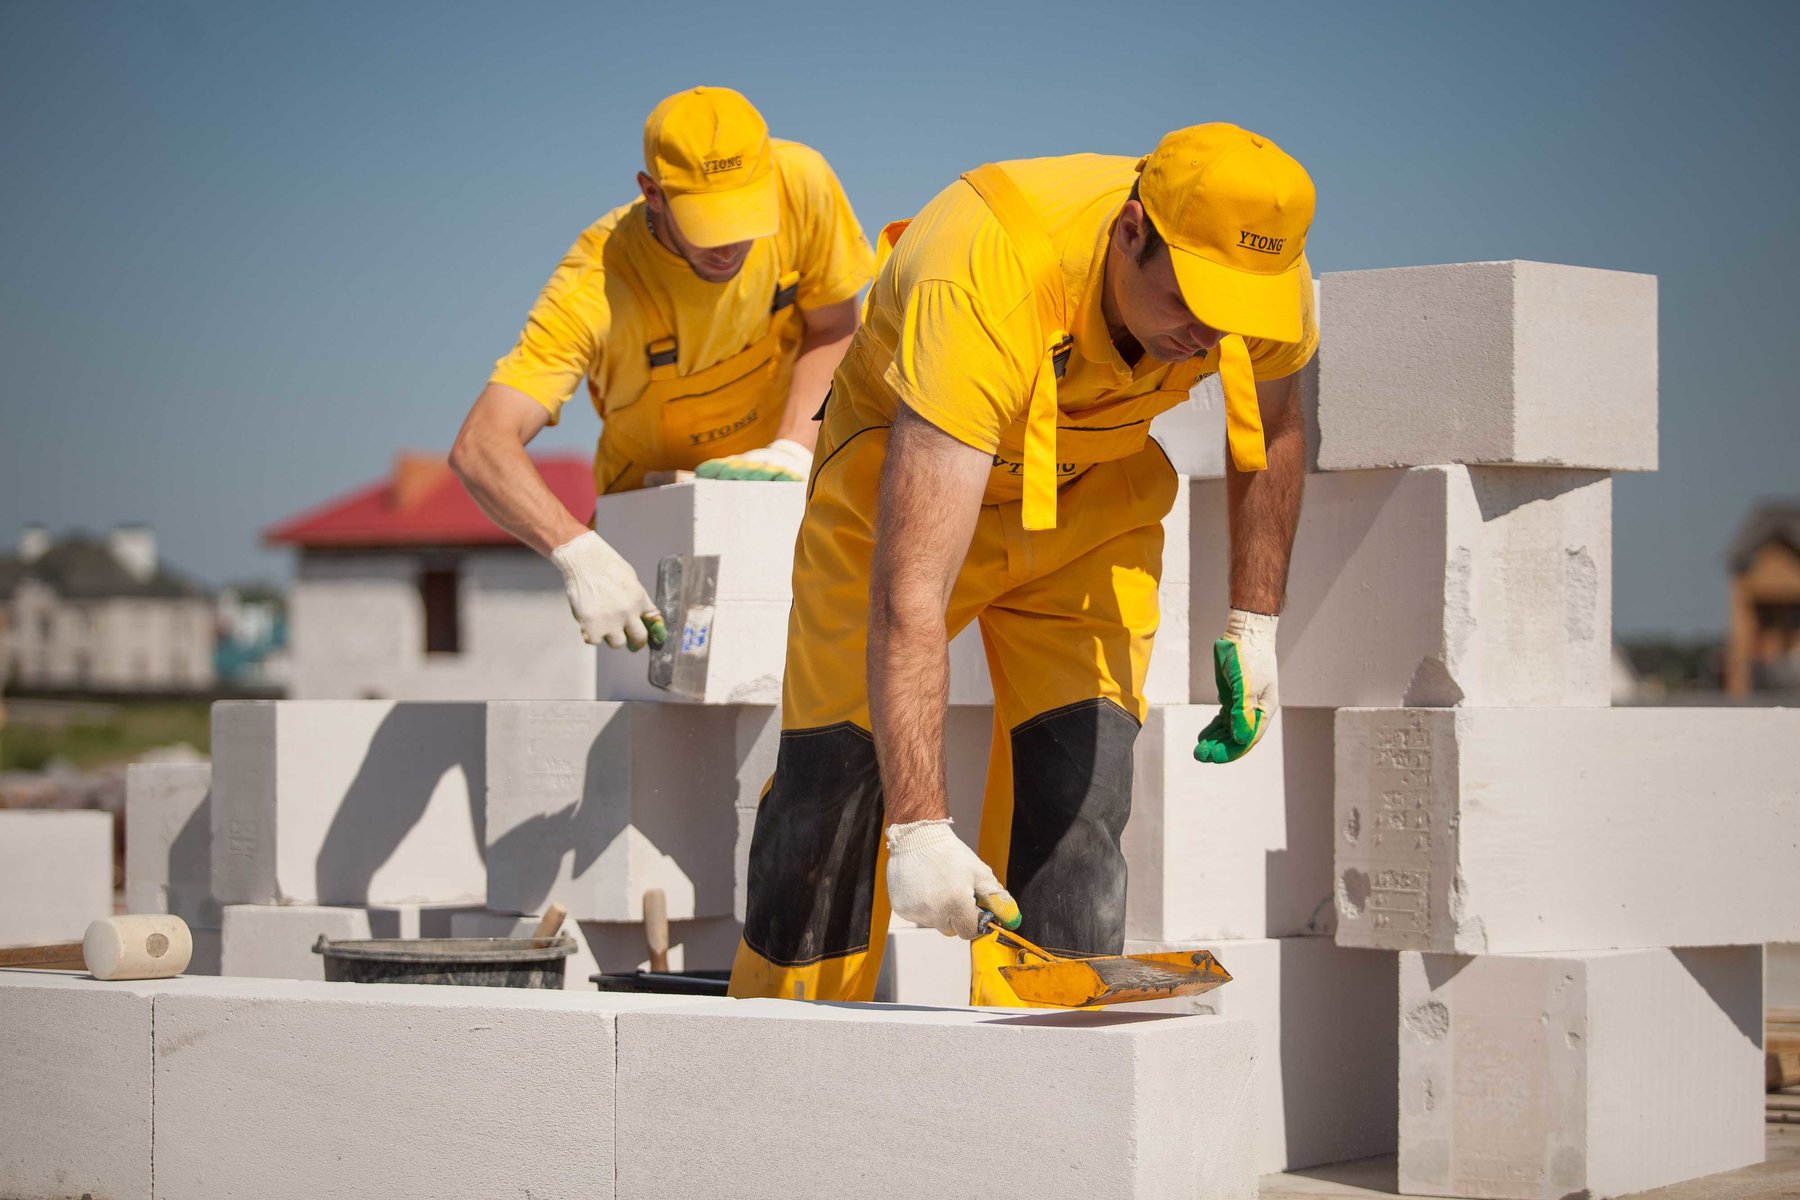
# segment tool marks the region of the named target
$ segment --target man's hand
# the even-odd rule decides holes
[[[779,438],[769,446],[723,458],[707,460],[697,467],[696,474],[702,478],[726,480],[750,480],[805,481],[812,463],[812,450],[788,438]]]
[[[934,819],[887,826],[887,884],[892,911],[902,917],[945,934],[971,940],[979,934],[980,912],[986,909],[1007,929],[1017,929],[1022,919],[1016,903],[991,870],[951,829],[949,819]]]
[[[566,596],[586,643],[614,647],[628,646],[634,653],[647,643],[660,648],[667,636],[662,616],[627,562],[595,532],[590,530],[555,548],[550,556],[564,575]]]
[[[1221,707],[1220,713],[1202,730],[1193,756],[1200,762],[1227,763],[1242,757],[1257,743],[1278,707],[1276,644],[1277,616],[1231,609],[1224,636],[1214,643],[1215,673]]]

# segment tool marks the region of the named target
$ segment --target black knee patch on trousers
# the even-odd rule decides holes
[[[788,968],[867,949],[874,897],[876,861],[882,834],[883,803],[873,735],[850,722],[831,727],[782,732],[774,778],[759,806],[749,858],[745,943],[770,963]]]
[[[1022,934],[1048,949],[1079,954],[1117,954],[1123,951],[1127,871],[1119,841],[1130,811],[1133,774],[1133,747],[1140,724],[1111,700],[1081,701],[1034,717],[1011,730],[1014,804],[1006,882],[1023,913]]]

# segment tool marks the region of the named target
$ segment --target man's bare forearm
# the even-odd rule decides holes
[[[1258,613],[1279,614],[1284,603],[1290,559],[1304,488],[1305,446],[1296,376],[1257,385],[1267,452],[1267,469],[1259,472],[1239,472],[1226,456],[1230,539],[1230,602],[1232,607]]]
[[[470,412],[452,450],[449,461],[470,495],[494,522],[539,553],[548,556],[552,550],[585,532],[588,527],[574,517],[549,488],[527,454],[526,443],[547,423],[548,415],[529,395],[490,383]]]
[[[945,617],[949,598],[973,533],[991,456],[955,441],[903,407],[891,430],[882,479],[870,588],[868,674],[871,716],[889,824],[941,818],[947,816],[943,740],[949,674]]]
[[[793,441],[810,449],[815,445],[818,426],[813,420],[830,386],[832,378],[848,347],[856,326],[855,301],[846,301],[808,315],[809,326],[799,345],[777,437]]]
[[[938,607],[935,628],[919,607],[895,597],[879,611],[872,605],[869,634],[869,679],[872,720],[889,824],[947,817],[947,798],[943,744],[943,723],[947,708],[949,670],[943,610]]]

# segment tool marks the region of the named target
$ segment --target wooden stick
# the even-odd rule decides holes
[[[545,939],[554,937],[559,933],[567,914],[566,906],[553,902],[546,909],[532,936],[535,939]]]
[[[0,949],[0,967],[40,967],[62,969],[84,969],[83,942],[73,942],[7,949]]]
[[[666,896],[661,888],[653,888],[646,891],[643,898],[643,907],[646,936],[650,965],[653,972],[663,973],[669,970],[668,960],[669,936]]]

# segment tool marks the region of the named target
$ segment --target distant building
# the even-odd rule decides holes
[[[6,609],[8,631],[3,658],[9,690],[114,694],[169,694],[210,691],[214,684],[214,627],[211,601],[201,584],[158,562],[155,534],[147,526],[123,525],[100,540],[77,534],[54,542],[44,527],[25,526],[14,555],[0,557],[0,605]]]
[[[593,699],[597,689],[595,651],[580,639],[555,566],[512,538],[483,514],[441,458],[402,454],[390,476],[266,530],[266,542],[297,547],[300,553],[296,580],[288,596],[288,634],[293,698],[492,699]],[[595,501],[590,462],[570,455],[533,460],[553,492],[579,518],[591,515]]]
[[[1725,656],[1725,691],[1740,699],[1759,689],[1800,690],[1800,500],[1763,502],[1749,513],[1729,550],[1730,588],[1730,617]]]

